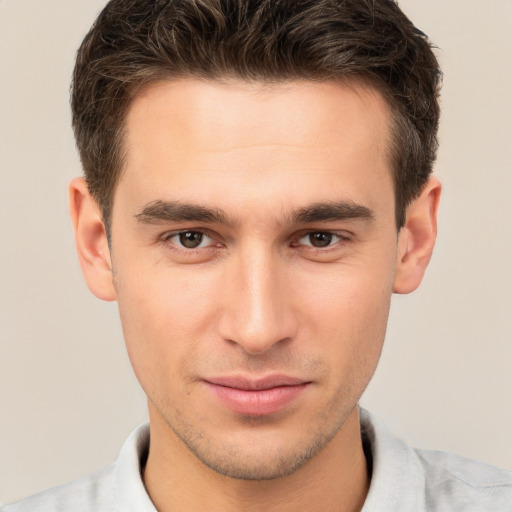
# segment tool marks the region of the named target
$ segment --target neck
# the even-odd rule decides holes
[[[361,510],[369,487],[369,477],[361,440],[358,408],[354,409],[342,427],[326,447],[291,475],[271,480],[260,481],[235,479],[219,474],[199,461],[172,431],[157,413],[150,408],[151,441],[148,459],[144,474],[144,479],[149,495],[159,512],[187,512],[201,510],[229,512],[239,511],[256,512],[287,511],[300,512],[357,512]]]

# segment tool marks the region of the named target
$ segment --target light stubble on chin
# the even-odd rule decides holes
[[[272,451],[265,447],[265,457],[255,457],[248,447],[258,451],[257,440],[263,430],[277,421],[264,417],[248,416],[240,420],[245,422],[248,432],[247,442],[216,442],[214,434],[204,432],[189,423],[179,414],[175,414],[171,423],[157,405],[152,403],[173,433],[200,462],[219,474],[233,479],[257,481],[278,479],[294,473],[325,448],[340,430],[357,404],[349,389],[339,390],[336,396],[312,421],[305,431],[301,444],[277,447]],[[251,429],[255,434],[251,440]],[[306,428],[302,422],[299,428]],[[347,407],[345,404],[354,404]]]

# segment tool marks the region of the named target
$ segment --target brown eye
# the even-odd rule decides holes
[[[328,232],[315,232],[308,235],[310,243],[314,247],[325,247],[329,246],[332,242],[333,238],[333,234]]]
[[[203,240],[204,234],[200,232],[192,231],[183,232],[178,234],[180,244],[184,247],[190,249],[198,248],[201,244]]]

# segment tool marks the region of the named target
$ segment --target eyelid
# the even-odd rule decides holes
[[[341,244],[350,242],[352,239],[352,233],[345,231],[340,231],[325,229],[310,229],[299,232],[294,238],[294,241],[292,245],[296,247],[302,245],[309,247],[314,250],[324,251],[338,247],[341,242]],[[315,233],[321,233],[333,235],[333,236],[338,238],[339,240],[326,247],[315,247],[311,245],[301,244],[298,243],[301,239]]]
[[[169,246],[174,250],[188,255],[201,251],[212,250],[220,248],[224,243],[219,240],[220,236],[206,228],[183,228],[164,232],[158,238],[158,242]],[[338,250],[346,244],[351,242],[354,234],[346,230],[340,231],[327,229],[305,229],[293,235],[291,240],[290,247],[307,251],[326,253],[330,251]],[[186,232],[197,232],[210,239],[210,243],[205,246],[193,248],[187,248],[182,246],[178,243],[170,241],[172,238]],[[323,233],[330,234],[339,239],[329,245],[324,247],[317,247],[307,244],[299,243],[302,238],[315,233]]]
[[[159,241],[162,243],[171,245],[177,250],[185,252],[190,252],[214,247],[213,243],[215,242],[215,238],[212,233],[208,230],[201,228],[186,228],[166,232],[159,236]],[[199,247],[193,248],[188,248],[184,247],[177,243],[173,243],[171,239],[180,235],[187,232],[199,233],[211,240],[211,243],[206,246]]]

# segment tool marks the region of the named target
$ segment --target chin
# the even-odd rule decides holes
[[[273,428],[258,431],[258,418],[251,418],[253,431],[245,433],[239,437],[235,434],[230,435],[228,439],[212,439],[212,436],[179,436],[188,448],[202,463],[219,474],[233,479],[254,481],[278,479],[292,474],[301,468],[327,445],[340,429],[343,422],[333,425],[329,431],[304,431],[302,438],[289,432],[277,432]]]
[[[218,473],[229,478],[241,480],[252,481],[272,480],[285,477],[295,472],[310,460],[317,452],[310,449],[300,453],[294,452],[289,454],[283,453],[278,453],[270,455],[266,453],[264,458],[262,458],[261,450],[258,450],[257,457],[252,454],[239,453],[238,455],[224,456],[220,458],[217,454],[201,453],[194,454],[208,467]]]

